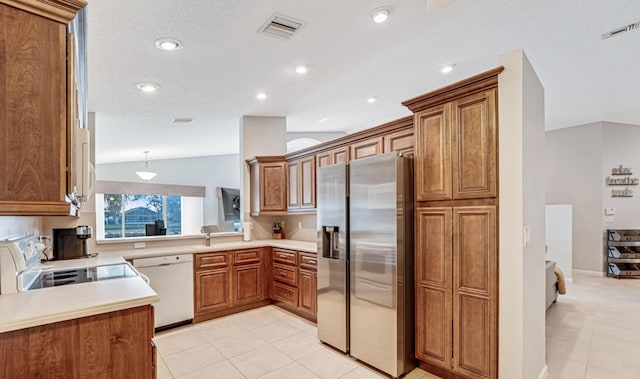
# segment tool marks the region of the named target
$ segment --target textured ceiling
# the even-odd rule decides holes
[[[151,150],[150,160],[168,158],[233,153],[238,151],[238,119],[243,115],[286,116],[288,132],[357,131],[410,114],[399,102],[496,66],[501,54],[523,47],[545,87],[547,130],[602,120],[640,124],[640,109],[635,91],[640,80],[640,30],[606,40],[600,38],[601,33],[640,20],[638,0],[597,1],[593,0],[458,0],[435,12],[429,12],[427,0],[322,0],[220,1],[208,0],[89,0],[88,54],[89,74],[89,110],[96,113],[96,163],[143,160],[142,150]],[[308,22],[299,33],[287,41],[259,34],[257,30],[275,11]],[[153,48],[154,39],[169,36],[182,40],[185,46],[181,51],[165,52]],[[378,25],[368,20],[369,11],[384,4],[394,8],[388,22]],[[154,81],[162,86],[155,94],[142,93],[134,86],[140,81]],[[173,117],[196,117],[195,123],[185,126],[170,126]],[[290,68],[299,63],[309,64],[310,70],[306,76],[297,76]],[[436,69],[446,63],[456,63],[454,72],[443,76]],[[257,91],[265,91],[269,97],[264,102],[254,98]],[[365,101],[370,95],[379,97],[374,105]]]

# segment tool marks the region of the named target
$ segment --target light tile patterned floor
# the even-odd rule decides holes
[[[275,306],[271,305],[221,318],[158,333],[154,339],[158,349],[158,378],[221,379],[246,378],[300,379],[311,378],[337,378],[352,379],[389,378],[383,374],[319,342],[317,338],[315,325]],[[437,379],[437,377],[417,369],[405,376],[406,379]]]
[[[567,295],[560,295],[558,301],[546,312],[546,358],[550,379],[631,379],[640,377],[640,279],[620,279],[574,274],[572,283],[568,283]]]

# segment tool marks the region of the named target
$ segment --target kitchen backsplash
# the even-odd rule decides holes
[[[34,233],[35,229],[37,228],[41,234],[45,234],[43,231],[43,222],[42,217],[24,216],[0,216],[0,239],[7,236],[18,234],[25,234]]]

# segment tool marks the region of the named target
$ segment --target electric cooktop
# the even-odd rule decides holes
[[[135,277],[139,275],[127,264],[117,264],[77,269],[43,272],[40,275],[29,288],[29,290],[73,284],[91,282],[128,277]]]

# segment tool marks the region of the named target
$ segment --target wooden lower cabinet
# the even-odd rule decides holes
[[[497,280],[498,271],[496,226],[497,215],[495,206],[463,206],[442,208],[417,208],[416,230],[416,357],[422,361],[466,378],[497,378],[497,339],[498,335]]]
[[[316,271],[317,261],[315,253],[302,252],[273,248],[273,299],[276,303],[284,308],[310,320],[315,322],[317,317],[317,275]]]
[[[207,313],[224,310],[229,308],[233,305],[231,297],[229,268],[225,267],[211,270],[196,272],[195,277],[196,282],[194,287],[195,299],[195,316]]]
[[[0,378],[153,378],[155,374],[153,338],[153,307],[149,305],[38,326],[4,333],[0,333]]]
[[[268,285],[270,276],[268,268],[268,248],[248,249],[195,254],[194,265],[194,323],[267,304],[269,297]]]
[[[299,297],[298,306],[300,310],[308,313],[311,315],[316,315],[317,311],[317,272],[301,269],[299,271],[298,289]]]
[[[233,267],[233,304],[236,305],[247,304],[262,301],[263,299],[262,272],[261,263],[255,263],[236,267]]]

